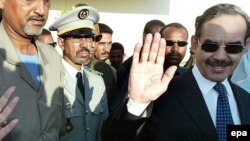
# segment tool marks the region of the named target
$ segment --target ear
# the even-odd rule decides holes
[[[63,51],[64,49],[64,44],[65,46],[64,41],[64,39],[60,37],[59,36],[57,40],[58,44]]]
[[[243,51],[244,53],[248,51],[250,47],[250,38],[249,36],[246,40],[245,47],[246,47]]]
[[[191,38],[191,47],[190,48],[191,52],[195,54],[197,49],[198,49],[198,37],[194,35],[192,35]]]

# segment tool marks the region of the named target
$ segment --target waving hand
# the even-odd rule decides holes
[[[159,33],[155,33],[154,37],[150,34],[147,35],[142,49],[141,44],[137,44],[135,47],[133,57],[133,61],[130,73],[129,80],[128,91],[129,89],[129,95],[132,100],[137,103],[150,103],[150,102],[155,100],[167,90],[169,82],[173,77],[176,70],[176,66],[173,66],[169,67],[164,73],[163,66],[165,58],[165,53],[166,43],[164,39],[162,39]]]

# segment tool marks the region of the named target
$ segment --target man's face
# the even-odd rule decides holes
[[[172,65],[179,65],[182,60],[184,57],[186,52],[187,46],[187,42],[188,36],[186,30],[181,28],[171,27],[167,27],[163,32],[163,37],[166,41],[165,61],[165,65],[169,66]]]
[[[5,0],[4,7],[4,18],[6,22],[8,29],[13,32],[14,31],[21,36],[25,37],[30,36],[37,35],[41,33],[44,25],[45,25],[47,19],[50,6],[50,0]]]
[[[43,35],[38,35],[37,38],[39,41],[46,43],[51,45],[55,43],[53,38],[51,34],[41,34]],[[54,46],[53,45],[53,47],[54,47]]]
[[[123,61],[124,55],[124,53],[120,50],[112,50],[111,52],[110,50],[109,59],[110,61],[112,66],[117,69],[119,68]]]
[[[88,48],[90,52],[90,58],[93,58],[95,54],[96,47],[97,47],[99,43],[99,39],[97,42],[96,40],[94,41],[92,46]],[[100,33],[99,25],[97,24],[94,25],[94,30],[96,34],[96,36],[95,34],[96,38],[102,38],[102,34],[101,36]]]
[[[100,43],[96,44],[95,57],[100,60],[106,60],[108,58],[111,48],[112,39],[112,35],[108,33],[101,33],[102,37],[102,39],[98,42]]]
[[[198,45],[196,56],[196,63],[202,75],[206,78],[212,81],[218,82],[222,81],[232,74],[240,59],[243,53],[237,50],[244,46],[244,39],[246,32],[247,28],[245,20],[241,16],[237,15],[223,15],[206,22],[203,26],[201,36],[199,40]],[[223,46],[224,47],[215,48],[219,46]],[[235,54],[235,49],[237,51],[239,52]],[[225,47],[226,46],[229,48],[225,49]],[[212,51],[211,49],[215,47]]]
[[[70,64],[74,67],[78,67],[82,65],[82,64],[86,64],[89,60],[90,59],[89,56],[90,54],[88,48],[90,46],[92,46],[93,42],[92,37],[86,38],[87,37],[82,38],[84,37],[72,37],[70,38],[66,38],[64,39],[60,38],[59,44],[63,51],[63,56],[64,60]]]

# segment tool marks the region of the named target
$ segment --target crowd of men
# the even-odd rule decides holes
[[[250,97],[249,93],[250,71],[249,47],[250,41],[250,21],[248,15],[236,5],[228,4],[218,4],[208,8],[195,21],[195,33],[188,42],[189,35],[188,31],[182,23],[166,23],[156,19],[146,22],[142,35],[143,44],[135,44],[133,55],[125,61],[124,58],[125,54],[123,45],[112,40],[113,30],[107,24],[99,23],[100,15],[94,7],[83,4],[78,5],[55,21],[48,29],[44,29],[48,16],[51,1],[37,0],[30,1],[22,0],[7,0],[2,2],[0,32],[0,141],[129,141],[227,141],[227,125],[250,125]],[[186,53],[188,45],[193,54],[187,64],[183,66],[180,65]],[[57,37],[56,42],[49,31],[57,31]],[[55,48],[59,48],[63,54],[59,54]]]

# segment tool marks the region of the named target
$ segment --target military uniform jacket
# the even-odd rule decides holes
[[[108,100],[109,105],[111,105],[113,101],[114,98],[118,92],[118,87],[116,82],[116,78],[115,77],[112,69],[109,65],[102,61],[100,61],[94,58],[92,58],[90,64],[90,68],[99,72],[102,73],[102,77],[104,81],[106,89]]]
[[[6,90],[11,86],[15,86],[16,90],[13,96],[17,96],[21,98],[15,109],[9,117],[8,120],[16,118],[20,120],[17,126],[5,139],[7,141],[55,141],[59,140],[58,135],[60,131],[62,123],[62,119],[63,103],[63,71],[60,57],[54,49],[48,45],[37,41],[35,43],[37,47],[40,75],[41,84],[39,88],[36,85],[29,72],[25,66],[19,58],[17,53],[4,29],[2,23],[0,26],[0,86],[0,95],[3,95]]]
[[[79,89],[78,88],[75,81],[65,69],[64,78],[64,85],[65,105],[69,105],[65,110],[65,114],[70,116],[70,121],[73,126],[73,130],[67,134],[67,132],[59,138],[62,141],[101,141],[100,131],[101,131],[103,121],[108,117],[108,109],[107,98],[106,94],[105,87],[102,77],[90,71],[85,68],[83,71],[83,81],[85,89],[85,100],[84,102]]]

